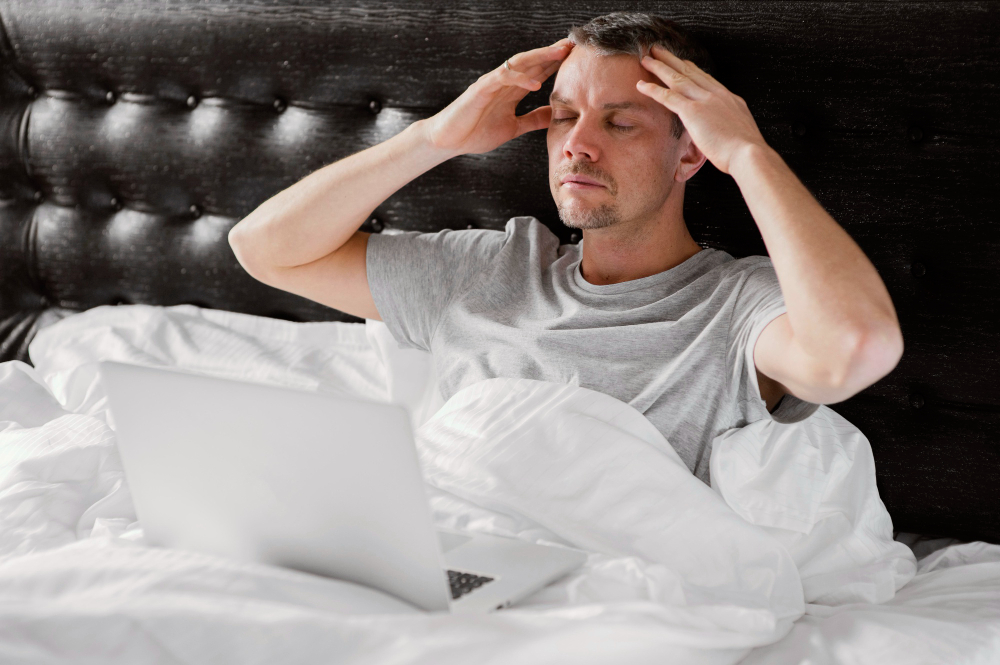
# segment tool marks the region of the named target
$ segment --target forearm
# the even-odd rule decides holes
[[[406,184],[454,155],[432,148],[425,140],[419,120],[390,139],[317,170],[290,187],[271,197],[230,230],[229,240],[242,264],[264,267],[292,267],[310,263],[337,250],[347,242],[378,206]]]
[[[778,277],[786,305],[790,325],[801,346],[812,356],[831,360],[843,372],[851,371],[850,364],[863,357],[869,364],[873,354],[889,356],[902,352],[902,341],[896,312],[886,288],[875,268],[852,238],[822,207],[772,148],[755,146],[739,154],[731,171],[759,228]]]

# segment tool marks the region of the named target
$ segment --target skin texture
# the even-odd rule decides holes
[[[610,284],[637,279],[673,268],[702,250],[691,237],[683,217],[684,184],[699,171],[707,159],[686,131],[678,138],[673,137],[673,112],[637,89],[637,81],[659,82],[657,76],[645,68],[636,57],[625,55],[603,56],[586,47],[574,47],[559,68],[550,102],[552,110],[547,136],[550,189],[563,224],[583,231],[582,275],[593,284]],[[761,394],[769,411],[773,411],[787,390],[758,370],[757,376]],[[606,186],[598,189],[574,189],[563,185],[563,178],[577,174],[588,176]],[[603,105],[631,102],[634,108],[606,109]]]
[[[756,223],[774,266],[788,310],[764,328],[753,350],[758,376],[765,374],[780,383],[783,389],[805,400],[825,404],[843,401],[892,371],[903,353],[903,341],[893,303],[877,271],[857,244],[825,210],[773,149],[765,142],[744,100],[689,60],[682,60],[664,48],[652,47],[649,57],[642,58],[642,66],[660,78],[660,84],[637,81],[637,89],[680,116],[692,139],[716,168],[734,178]]]
[[[656,76],[643,68],[637,58],[625,55],[603,56],[586,47],[574,47],[558,70],[550,103],[552,110],[547,136],[550,190],[564,225],[583,230],[583,255],[581,271],[586,280],[595,284],[610,284],[637,279],[672,268],[701,250],[688,231],[682,215],[685,182],[696,174],[706,159],[685,131],[679,139],[672,137],[672,112],[636,89],[637,80],[656,81]],[[562,178],[576,174],[589,176],[606,186],[598,189],[574,189],[563,185]],[[605,104],[631,102],[635,109],[603,109]]]
[[[550,188],[564,223],[583,230],[581,271],[592,284],[610,284],[642,278],[674,267],[701,250],[689,234],[682,214],[685,183],[708,161],[734,178],[758,227],[779,280],[787,309],[760,332],[753,355],[762,396],[771,410],[783,392],[823,405],[843,401],[891,372],[903,353],[903,341],[893,303],[877,271],[854,241],[823,208],[777,153],[765,143],[745,102],[691,62],[653,46],[650,58],[601,56],[564,38],[553,44],[510,56],[510,69],[501,64],[483,75],[441,112],[412,124],[393,138],[320,169],[267,201],[230,231],[230,242],[243,267],[260,281],[358,316],[379,319],[366,278],[367,233],[357,229],[378,205],[421,174],[460,154],[484,154],[528,132],[546,129]],[[560,98],[518,117],[515,107],[556,73],[555,92]],[[568,189],[561,178],[574,174],[596,178],[604,188]],[[676,139],[672,134],[672,117],[681,118],[687,131]],[[606,103],[637,103],[637,108],[608,110]]]

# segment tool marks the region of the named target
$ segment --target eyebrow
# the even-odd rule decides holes
[[[650,110],[645,106],[635,102],[629,102],[617,102],[607,103],[602,106],[602,110],[616,110],[633,109],[642,112],[647,112]],[[550,103],[554,102],[568,105],[572,105],[571,101],[561,96],[556,93],[552,93],[549,99]]]

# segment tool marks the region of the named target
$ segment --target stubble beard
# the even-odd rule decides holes
[[[579,210],[573,210],[564,205],[557,205],[559,217],[563,224],[571,228],[586,230],[605,228],[618,224],[621,220],[617,207],[611,204],[605,203],[598,206]]]

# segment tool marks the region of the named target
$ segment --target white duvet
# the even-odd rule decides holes
[[[917,562],[909,548],[893,540],[891,522],[877,494],[870,448],[862,433],[826,406],[801,424],[785,425],[764,421],[724,433],[714,441],[711,489],[693,477],[661,434],[635,409],[607,395],[572,386],[520,379],[493,379],[469,386],[443,404],[425,353],[398,350],[382,324],[295,323],[186,306],[172,307],[97,307],[44,328],[29,347],[35,368],[15,361],[0,364],[0,662],[365,663],[537,662],[838,663],[1000,662],[1000,546],[972,543],[945,548]],[[189,368],[220,376],[397,401],[411,408],[434,519],[439,525],[582,549],[591,554],[585,566],[508,610],[483,616],[420,613],[385,594],[341,581],[194,553],[146,547],[120,466],[96,362],[105,359]]]

